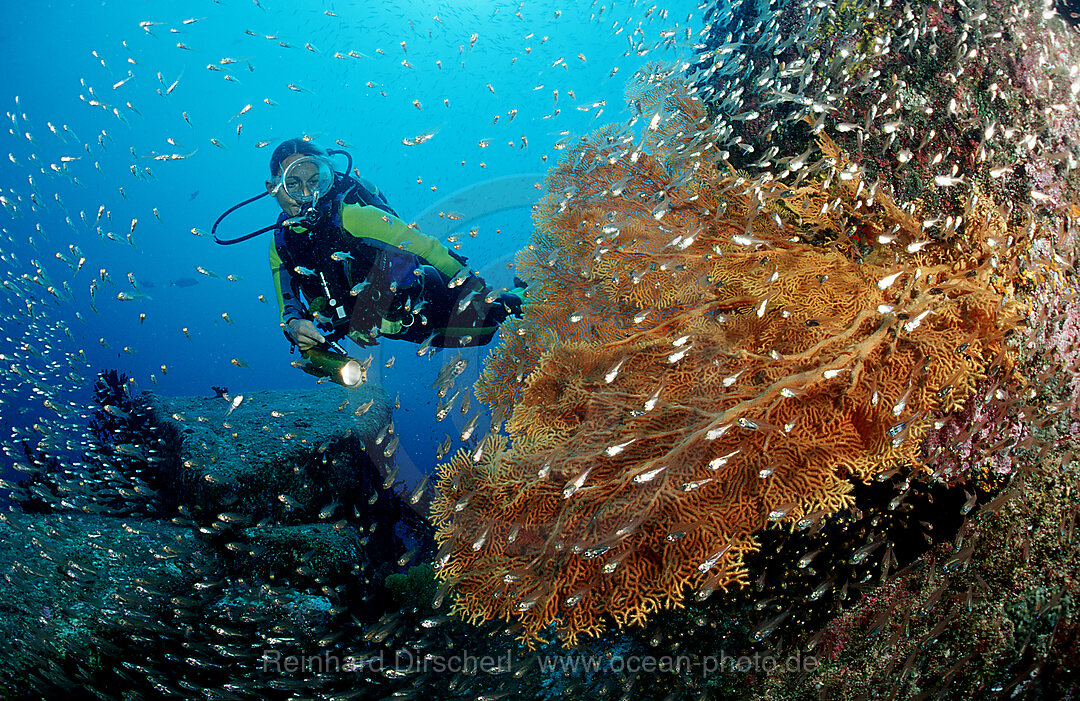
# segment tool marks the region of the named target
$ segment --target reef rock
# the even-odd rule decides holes
[[[273,517],[280,522],[307,522],[315,519],[320,511],[338,503],[358,503],[382,478],[390,461],[384,442],[391,412],[390,401],[380,386],[367,385],[351,390],[326,387],[310,391],[271,391],[227,398],[171,397],[147,395],[146,404],[152,423],[161,428],[169,461],[175,465],[172,489],[180,503],[192,509],[192,517],[237,512],[252,518]]]
[[[259,557],[252,560],[252,570],[264,574],[295,571],[313,578],[330,578],[345,574],[354,566],[362,562],[362,550],[361,539],[352,528],[336,528],[329,523],[286,526],[249,527],[243,531],[242,538],[258,551]]]
[[[0,590],[0,631],[6,643],[0,651],[0,697],[13,698],[29,689],[48,689],[60,679],[86,679],[100,672],[126,643],[144,636],[159,637],[165,627],[161,621],[175,616],[176,602],[194,601],[200,596],[195,585],[220,568],[213,554],[191,529],[166,522],[92,515],[41,515],[10,512],[0,517],[0,538],[8,546],[0,550],[0,568],[6,583]]]

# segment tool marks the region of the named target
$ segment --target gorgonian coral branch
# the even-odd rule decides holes
[[[754,534],[769,524],[827,515],[852,505],[852,480],[867,480],[896,465],[922,466],[921,438],[933,420],[961,408],[978,381],[993,370],[1008,374],[1013,360],[1004,338],[1017,317],[991,259],[1008,226],[988,203],[947,241],[927,236],[917,215],[865,183],[827,136],[819,136],[822,167],[796,187],[715,170],[704,108],[676,76],[662,73],[642,76],[629,90],[640,120],[622,129],[605,128],[569,151],[548,178],[548,194],[536,209],[536,236],[518,258],[519,273],[530,282],[524,318],[507,326],[477,385],[477,396],[506,420],[507,437],[489,437],[480,452],[463,451],[442,467],[434,515],[439,528],[441,576],[455,585],[458,611],[473,620],[517,619],[527,640],[538,639],[553,622],[568,640],[603,629],[605,615],[619,624],[640,623],[654,611],[745,582],[744,555],[755,547]]]

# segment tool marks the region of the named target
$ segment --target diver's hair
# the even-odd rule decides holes
[[[293,138],[285,141],[278,146],[272,154],[270,161],[270,167],[271,177],[277,177],[282,163],[287,157],[297,154],[317,156],[315,155],[325,155],[323,151],[312,143],[301,138]]]

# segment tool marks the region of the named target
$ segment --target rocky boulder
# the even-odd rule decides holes
[[[368,385],[350,390],[329,385],[312,391],[271,391],[217,398],[145,396],[145,407],[164,438],[173,480],[169,490],[196,520],[213,519],[222,514],[254,519],[269,517],[280,523],[302,523],[316,520],[324,509],[333,510],[335,504],[360,504],[377,497],[392,462],[388,448],[391,405],[386,393],[378,386]]]

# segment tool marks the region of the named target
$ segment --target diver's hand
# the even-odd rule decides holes
[[[297,318],[289,321],[286,328],[286,332],[289,338],[303,351],[325,342],[325,338],[311,321]]]

